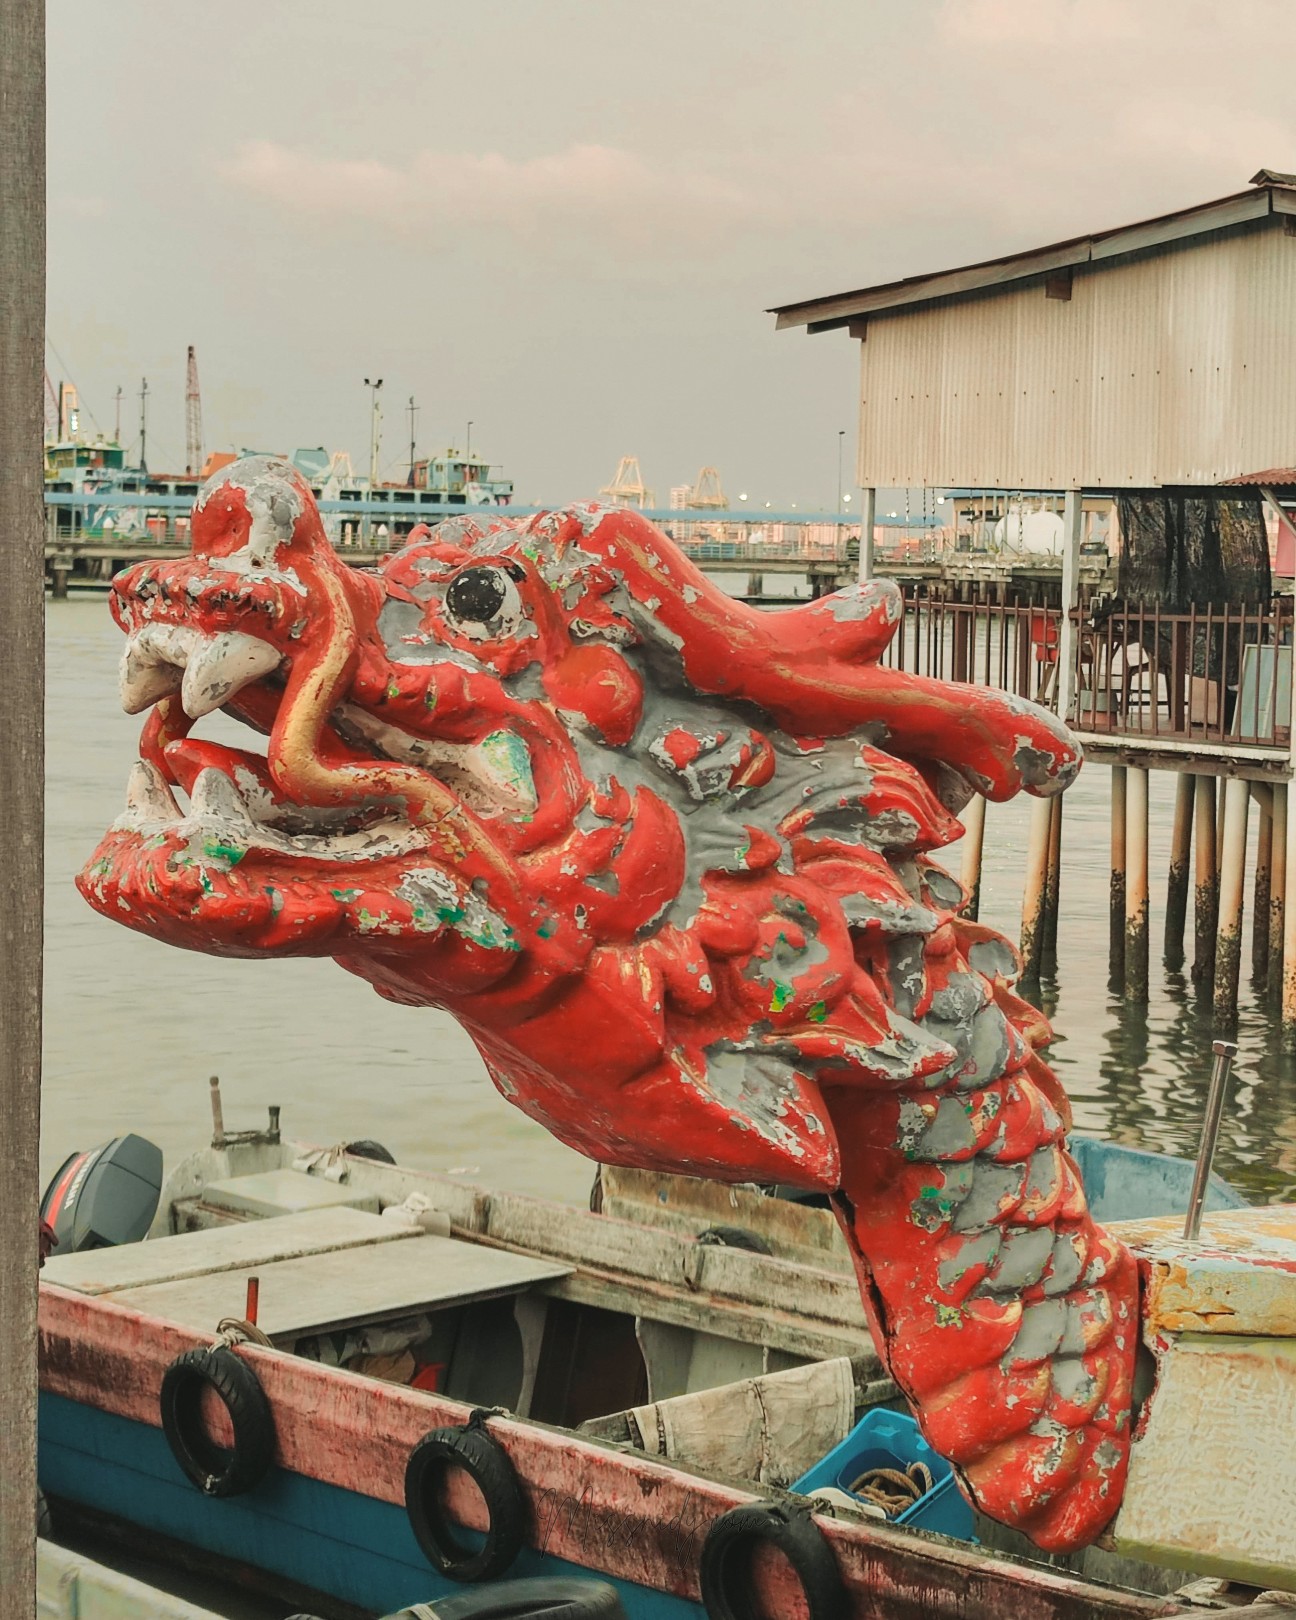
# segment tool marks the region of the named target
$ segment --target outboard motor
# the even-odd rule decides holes
[[[158,1206],[162,1187],[163,1154],[156,1145],[133,1133],[113,1139],[95,1150],[74,1154],[65,1161],[46,1189],[40,1209],[41,1220],[53,1231],[58,1255],[137,1242],[145,1237]]]

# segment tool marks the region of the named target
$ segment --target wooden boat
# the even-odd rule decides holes
[[[1186,1607],[1173,1593],[1196,1575],[1296,1590],[1296,1210],[1249,1210],[1219,1185],[1205,1243],[1186,1254],[1163,1213],[1186,1191],[1191,1165],[1088,1154],[1100,1213],[1145,1216],[1132,1227],[1149,1285],[1148,1338],[1158,1357],[1159,1385],[1143,1416],[1126,1502],[1103,1547],[1051,1561],[982,1519],[974,1542],[921,1533],[837,1505],[807,1517],[783,1488],[847,1433],[864,1407],[894,1395],[869,1344],[854,1277],[829,1215],[755,1192],[624,1171],[603,1172],[598,1214],[281,1139],[274,1129],[219,1138],[172,1172],[148,1242],[52,1258],[41,1284],[40,1478],[57,1511],[218,1566],[321,1616],[385,1613],[461,1590],[428,1563],[427,1535],[449,1535],[469,1560],[484,1547],[488,1502],[460,1472],[432,1470],[413,1490],[422,1542],[406,1508],[410,1459],[430,1431],[472,1428],[506,1458],[520,1494],[520,1548],[509,1575],[599,1575],[615,1582],[630,1620],[677,1620],[701,1614],[699,1568],[712,1526],[744,1504],[767,1504],[822,1543],[840,1582],[809,1605],[789,1565],[758,1555],[746,1612],[785,1616],[1011,1615],[1030,1620],[1162,1615]],[[161,1394],[169,1367],[244,1316],[251,1275],[259,1280],[261,1345],[225,1334],[269,1401],[274,1455],[264,1476],[240,1494],[210,1495],[186,1478],[163,1430]],[[228,1414],[211,1401],[210,1434],[230,1445]]]

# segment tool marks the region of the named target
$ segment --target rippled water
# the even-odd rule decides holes
[[[170,1160],[202,1143],[208,1131],[206,1076],[220,1073],[229,1127],[261,1123],[265,1104],[280,1103],[287,1132],[322,1142],[374,1135],[407,1163],[466,1172],[499,1185],[583,1203],[592,1171],[587,1162],[558,1144],[496,1095],[471,1044],[448,1015],[393,1006],[328,961],[246,962],[208,958],[161,945],[101,919],[79,899],[72,877],[120,807],[140,722],[119,712],[115,694],[121,639],[101,598],[50,604],[48,618],[47,950],[43,1170],[48,1175],[67,1152],[128,1128],[154,1138]],[[1080,1127],[1151,1148],[1194,1153],[1212,1040],[1209,1019],[1198,1014],[1186,979],[1158,968],[1163,894],[1154,887],[1152,1002],[1146,1010],[1131,1010],[1107,991],[1108,772],[1092,766],[1066,796],[1058,977],[1044,989],[1058,1039],[1051,1053],[1073,1098]],[[1275,1024],[1247,986],[1243,992],[1237,1086],[1227,1114],[1218,1167],[1253,1197],[1296,1196],[1296,1063],[1278,1055]],[[981,919],[1016,936],[1028,806],[1020,801],[988,811]],[[1164,879],[1174,785],[1164,776],[1152,778],[1152,869]]]

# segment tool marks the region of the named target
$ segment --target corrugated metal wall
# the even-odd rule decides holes
[[[860,483],[866,486],[928,486],[1023,489],[1211,484],[1247,472],[1296,464],[1296,241],[1277,221],[1241,233],[1212,235],[1108,268],[1099,264],[1076,269],[1070,301],[1047,298],[1042,284],[981,294],[954,304],[870,317],[861,350]]]

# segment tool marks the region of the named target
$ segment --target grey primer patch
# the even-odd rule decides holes
[[[926,889],[937,904],[946,909],[955,908],[962,903],[963,897],[962,885],[937,867],[927,867],[922,870]]]
[[[1057,1233],[1054,1240],[1050,1273],[1043,1283],[1043,1292],[1049,1297],[1069,1293],[1080,1282],[1082,1267],[1079,1236]]]
[[[973,1161],[971,1190],[955,1216],[954,1230],[961,1233],[980,1232],[999,1221],[1005,1208],[1019,1201],[1025,1184],[1028,1165],[1021,1163],[1000,1164],[980,1160]]]
[[[941,1261],[938,1268],[938,1282],[942,1290],[948,1292],[954,1289],[970,1269],[992,1266],[999,1251],[1002,1237],[996,1228],[966,1239],[955,1256]]]
[[[1051,1257],[1053,1246],[1053,1234],[1048,1228],[1020,1228],[1005,1232],[994,1271],[981,1286],[983,1292],[990,1294],[1005,1293],[1016,1297],[1029,1287],[1039,1282]]]
[[[975,942],[968,951],[968,960],[971,967],[989,979],[1001,978],[1012,981],[1017,971],[1015,955],[1007,941],[999,938]]]
[[[943,1161],[971,1151],[975,1145],[976,1137],[965,1104],[956,1096],[945,1095],[939,1099],[935,1116],[914,1144],[913,1156],[924,1161]]]
[[[784,1146],[796,1143],[796,1135],[782,1120],[788,1104],[798,1098],[797,1068],[777,1051],[761,1050],[755,1051],[724,1041],[705,1048],[707,1087],[719,1101],[734,1110],[763,1136]],[[807,1116],[807,1125],[814,1126],[813,1116]]]
[[[888,957],[893,1002],[896,1012],[906,1019],[912,1020],[919,1000],[923,993],[926,981],[924,952],[925,940],[921,937],[902,937],[889,944]],[[940,1039],[948,1039],[941,1028],[927,1033],[936,1033]]]
[[[1018,1331],[1001,1364],[1006,1371],[1013,1366],[1041,1362],[1056,1355],[1068,1326],[1069,1308],[1063,1300],[1043,1300],[1024,1307]]]
[[[967,1045],[964,1071],[959,1075],[958,1083],[960,1090],[976,1090],[1001,1076],[1008,1061],[1010,1036],[1006,1017],[998,1006],[992,1003],[983,1008],[970,1023],[970,1039]]]

